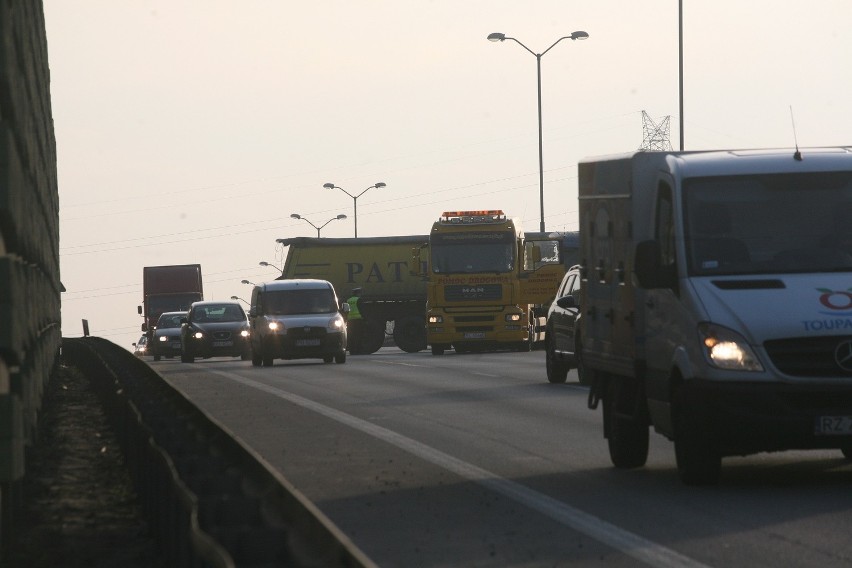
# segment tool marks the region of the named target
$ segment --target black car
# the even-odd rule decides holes
[[[170,358],[181,354],[181,322],[187,315],[187,311],[174,311],[161,314],[152,335],[152,340],[149,346],[149,354],[153,355],[154,361],[160,361],[162,357]]]
[[[239,357],[243,360],[249,360],[251,356],[251,348],[249,338],[249,328],[246,314],[238,302],[199,301],[192,304],[182,324],[181,331],[181,362],[193,363],[195,358],[224,357]]]
[[[546,368],[548,381],[552,383],[565,383],[570,368],[577,368],[580,383],[585,384],[583,375],[579,336],[580,306],[580,286],[581,282],[579,266],[573,266],[566,273],[557,290],[555,301],[551,304],[547,316],[547,326],[545,338],[546,350]]]

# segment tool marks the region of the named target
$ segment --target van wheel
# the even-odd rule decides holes
[[[335,363],[338,364],[344,364],[346,361],[346,352],[344,351],[339,352],[334,358]]]
[[[547,338],[552,336],[552,332],[548,331],[545,339],[546,351],[546,370],[547,378],[550,383],[565,383],[567,379],[567,375],[569,370],[568,365],[563,361],[556,360],[555,348],[552,341]]]
[[[644,466],[647,460],[649,445],[649,426],[640,419],[632,415],[634,410],[636,392],[625,385],[623,380],[613,378],[609,383],[604,401],[605,422],[608,426],[608,444],[611,460],[615,467],[622,469],[630,469]]]
[[[697,486],[718,484],[721,473],[721,454],[718,448],[718,444],[709,428],[696,419],[692,413],[681,388],[675,393],[673,402],[674,424],[674,442],[677,467],[680,480],[686,485]]]

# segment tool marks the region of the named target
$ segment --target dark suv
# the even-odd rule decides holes
[[[196,358],[205,358],[221,356],[228,357],[239,357],[243,360],[248,360],[251,355],[249,337],[249,328],[246,315],[240,304],[236,302],[199,301],[192,304],[186,317],[182,319],[181,334],[181,361],[185,363],[193,363]]]
[[[570,368],[577,368],[580,383],[585,384],[583,375],[579,336],[580,304],[580,285],[581,281],[579,267],[575,265],[568,270],[558,288],[555,299],[550,306],[547,316],[547,325],[545,338],[546,350],[546,368],[548,381],[552,383],[565,383]]]

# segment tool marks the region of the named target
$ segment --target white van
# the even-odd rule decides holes
[[[347,333],[344,315],[350,310],[348,304],[339,301],[331,283],[325,280],[303,279],[292,279],[259,284],[253,288],[249,313],[252,355],[252,365],[257,366],[272,366],[275,358],[287,359],[320,358],[327,363],[334,362],[339,364],[346,363]]]
[[[792,449],[836,448],[852,459],[852,147],[806,149],[696,152],[644,152],[585,160],[579,164],[579,185],[583,315],[576,343],[582,366],[591,385],[589,407],[603,403],[604,427],[613,464],[623,468],[643,466],[647,458],[649,426],[673,441],[681,481],[692,485],[718,482],[722,457]]]

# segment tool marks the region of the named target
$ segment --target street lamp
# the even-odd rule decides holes
[[[243,284],[249,285],[256,286],[256,284],[246,279],[241,280],[242,285]]]
[[[230,297],[233,300],[238,300],[243,302],[247,304],[248,305],[250,305],[250,303],[242,298],[234,295]]]
[[[540,54],[535,53],[517,39],[498,32],[492,33],[487,36],[488,40],[494,42],[501,42],[507,40],[512,40],[536,57],[537,63],[538,108],[538,127],[539,149],[540,207],[540,231],[545,233],[544,208],[543,163],[542,124],[541,83],[541,58],[556,45],[564,39],[579,40],[588,39],[589,35],[586,31],[573,31],[571,35],[562,37],[557,40],[549,47]]]
[[[357,239],[357,198],[366,193],[369,189],[376,188],[383,188],[387,185],[383,182],[378,182],[373,185],[365,189],[355,196],[351,194],[343,188],[339,187],[332,183],[325,183],[322,187],[329,189],[339,189],[348,195],[353,198],[354,206],[354,235]]]
[[[260,266],[269,267],[275,268],[281,272],[283,272],[283,270],[275,265],[267,262],[265,261],[260,261],[259,264]]]
[[[298,214],[294,213],[289,216],[295,219],[300,219],[306,222],[316,229],[318,239],[320,236],[320,230],[331,222],[335,220],[342,220],[348,217],[344,214],[340,214],[330,219],[323,224],[319,226],[315,225],[314,223]]]

